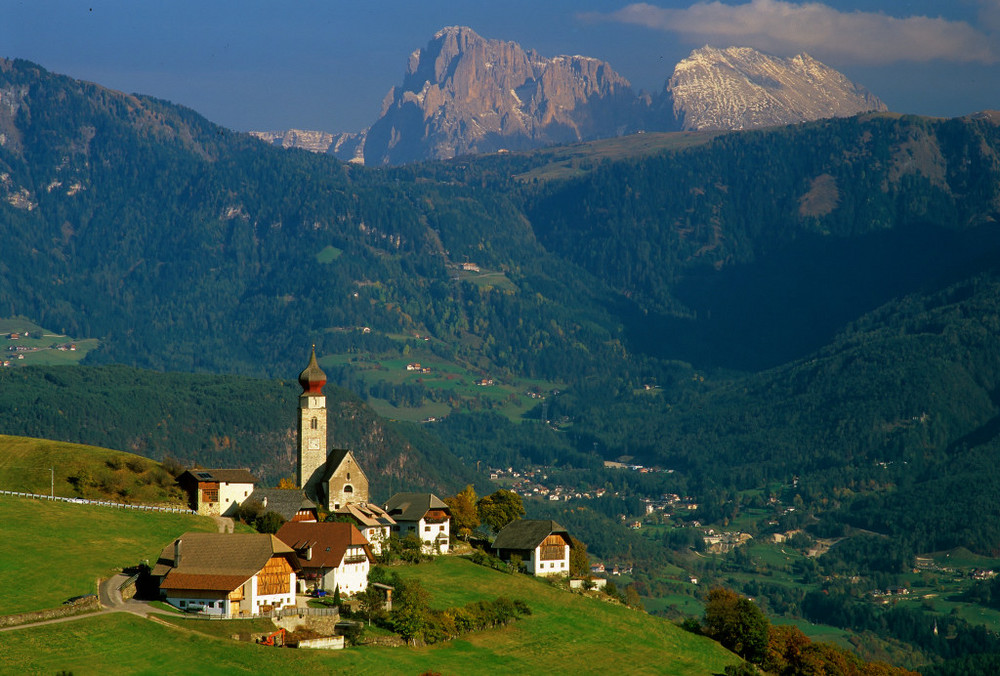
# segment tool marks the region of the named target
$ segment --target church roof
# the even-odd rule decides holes
[[[299,375],[298,380],[303,389],[303,394],[322,395],[322,389],[328,379],[326,375],[319,366],[316,357],[315,346],[313,346],[309,363],[305,369]]]
[[[357,472],[367,480],[367,476],[362,469],[356,458],[350,450],[346,449],[331,449],[328,453],[323,476],[323,481],[328,481],[338,470],[347,458],[350,457],[354,468]],[[352,480],[353,483],[357,480]]]
[[[431,493],[416,493],[409,492],[394,494],[385,505],[385,509],[395,521],[418,521],[430,510],[444,510],[450,515],[450,509],[447,504]]]

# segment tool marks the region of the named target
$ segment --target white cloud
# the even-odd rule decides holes
[[[593,18],[641,25],[676,34],[689,41],[717,46],[750,46],[779,55],[790,55],[801,52],[840,63],[885,64],[903,61],[924,62],[940,59],[945,61],[991,63],[997,62],[997,53],[991,36],[967,23],[923,16],[898,18],[879,12],[842,12],[818,2],[799,3],[782,0],[753,0],[737,6],[716,1],[698,2],[684,9],[667,9],[644,3],[631,4],[611,14],[589,15]],[[981,0],[981,25],[994,27],[1000,19],[1000,0]]]

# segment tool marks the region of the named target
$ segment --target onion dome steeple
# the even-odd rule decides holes
[[[313,345],[311,356],[308,366],[299,374],[298,380],[303,389],[303,394],[318,395],[322,395],[322,388],[326,383],[327,377],[318,364],[315,352],[315,345]]]

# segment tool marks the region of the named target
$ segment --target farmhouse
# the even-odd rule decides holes
[[[532,520],[520,519],[509,524],[499,532],[493,544],[496,556],[510,562],[512,557],[518,557],[529,573],[539,575],[567,574],[569,570],[570,537],[568,531],[557,523],[549,520]]]
[[[240,505],[254,490],[254,485],[259,482],[247,469],[192,469],[181,474],[177,480],[181,488],[188,494],[190,507],[199,514],[207,516],[232,516]]]
[[[307,523],[303,522],[292,522],[282,525],[276,536],[294,550],[302,567],[299,581],[318,589],[334,590],[338,587],[342,593],[352,595],[366,590],[369,567],[374,561],[374,556],[368,541],[353,524],[340,522]]]
[[[234,616],[253,616],[276,608],[295,605],[296,572],[300,567],[292,549],[272,534],[186,533],[162,550],[152,574],[159,582],[160,596],[179,609],[227,617]]]
[[[396,523],[392,531],[403,537],[412,533],[422,541],[423,552],[433,554],[447,554],[449,545],[450,507],[435,495],[428,493],[397,493],[384,506],[386,512]]]

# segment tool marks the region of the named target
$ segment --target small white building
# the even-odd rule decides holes
[[[450,508],[438,497],[429,493],[397,493],[384,506],[386,512],[397,524],[391,528],[401,539],[412,533],[421,540],[423,551],[428,554],[448,554],[450,539]]]
[[[182,610],[226,617],[254,616],[277,608],[295,605],[296,572],[299,568],[293,550],[274,536],[268,534],[186,533],[163,549],[151,575],[159,579],[160,596],[168,603]]]
[[[300,578],[305,585],[331,592],[338,588],[343,595],[354,595],[367,589],[369,570],[374,558],[369,542],[353,524],[344,522],[287,522],[278,530],[277,537],[296,552],[301,567]]]
[[[522,564],[530,574],[538,576],[549,575],[568,574],[571,540],[568,531],[557,523],[550,520],[532,520],[520,519],[509,524],[499,532],[493,544],[493,549],[497,557],[509,562],[512,556],[519,557]]]
[[[188,494],[191,507],[201,515],[212,516],[232,516],[253,491],[258,480],[246,469],[191,469],[178,476],[178,483]]]

